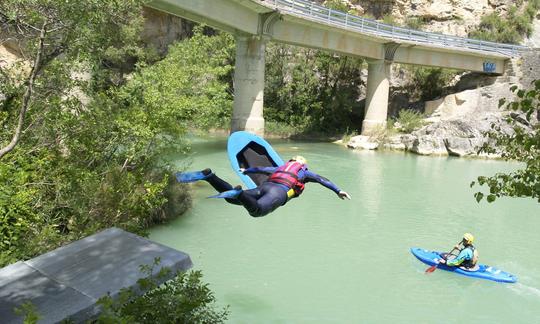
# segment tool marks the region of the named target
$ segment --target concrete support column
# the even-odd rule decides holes
[[[265,40],[258,37],[252,37],[238,36],[236,39],[236,59],[234,81],[234,96],[233,113],[231,127],[231,132],[243,130],[259,135],[264,135],[263,100],[265,69]]]
[[[386,63],[383,59],[378,61],[368,62],[368,74],[365,116],[362,125],[362,135],[369,135],[379,127],[386,127],[389,94],[389,82],[388,78],[390,74],[390,63]]]

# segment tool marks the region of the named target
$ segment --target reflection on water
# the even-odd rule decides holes
[[[153,229],[151,239],[189,253],[197,269],[201,269],[220,303],[230,305],[232,323],[373,323],[462,322],[461,315],[452,316],[457,309],[467,309],[467,320],[471,322],[538,322],[540,305],[540,258],[536,257],[540,242],[537,231],[540,226],[539,203],[524,199],[502,199],[493,204],[476,203],[469,185],[478,175],[487,175],[517,167],[500,161],[471,160],[445,157],[425,157],[400,153],[351,151],[333,144],[281,141],[271,140],[277,151],[284,158],[298,154],[305,156],[312,171],[327,177],[352,196],[352,201],[342,201],[334,193],[319,185],[308,183],[303,195],[264,218],[251,218],[243,208],[228,204],[224,200],[204,198],[215,193],[207,183],[193,184],[194,205],[190,212],[170,224]],[[450,249],[465,231],[475,235],[481,261],[517,275],[519,284],[511,285],[469,278],[442,271],[424,275],[425,266],[408,253],[411,246],[445,250]],[[239,183],[227,160],[225,139],[194,142],[191,169],[198,170],[208,167],[233,184]],[[185,162],[185,157],[172,157],[178,167]]]

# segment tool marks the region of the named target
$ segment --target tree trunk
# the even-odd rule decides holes
[[[25,117],[33,92],[33,87],[37,73],[41,66],[41,59],[43,51],[46,32],[47,21],[45,20],[43,24],[40,32],[39,45],[31,72],[29,78],[27,88],[24,94],[18,122],[15,132],[11,141],[8,145],[0,150],[0,159],[2,159],[5,155],[13,150],[19,141]]]

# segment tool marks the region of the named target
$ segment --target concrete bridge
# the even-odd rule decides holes
[[[365,58],[368,62],[368,75],[365,119],[362,124],[362,134],[368,134],[379,126],[386,124],[389,92],[389,79],[390,67],[393,62],[399,63],[457,69],[493,74],[503,74],[506,61],[527,51],[527,47],[476,40],[397,27],[323,7],[307,0],[153,0],[148,6],[161,11],[210,26],[233,34],[236,39],[236,61],[234,81],[235,90],[231,131],[245,130],[258,134],[264,134],[263,101],[265,66],[265,45],[270,41],[324,50],[355,57]]]

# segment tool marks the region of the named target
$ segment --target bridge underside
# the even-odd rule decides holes
[[[260,1],[248,0],[155,0],[147,6],[230,33],[237,37],[237,52],[235,74],[235,93],[232,131],[244,129],[260,134],[264,131],[264,122],[262,111],[264,80],[264,60],[265,42],[271,41],[324,50],[355,57],[366,58],[369,64],[366,119],[363,124],[363,134],[369,133],[373,128],[385,124],[388,103],[389,81],[389,64],[394,63],[409,64],[499,74],[503,73],[507,57],[478,51],[467,51],[449,47],[411,43],[366,35],[292,15],[280,13]]]

